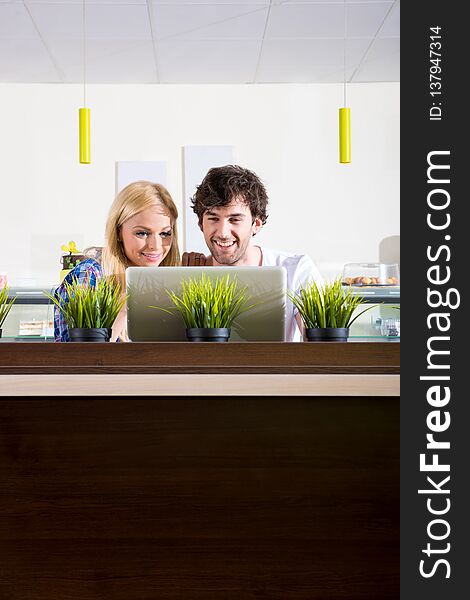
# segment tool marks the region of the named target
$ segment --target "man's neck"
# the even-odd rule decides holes
[[[259,246],[250,245],[247,250],[244,256],[238,261],[231,266],[262,266],[262,252]],[[228,266],[223,264],[219,263],[212,256],[212,266]]]

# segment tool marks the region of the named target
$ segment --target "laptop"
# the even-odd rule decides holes
[[[181,294],[181,280],[200,277],[203,272],[211,280],[230,274],[242,288],[246,286],[246,292],[250,299],[249,304],[257,305],[237,318],[231,328],[231,341],[284,341],[286,301],[286,270],[282,267],[266,267],[130,267],[126,269],[127,307],[127,318],[128,334],[131,341],[186,341],[186,328],[181,315],[175,310],[172,314],[150,307],[155,306],[171,310],[174,306],[169,297],[167,289]]]

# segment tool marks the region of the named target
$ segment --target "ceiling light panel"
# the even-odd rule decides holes
[[[22,3],[0,3],[0,39],[37,39],[38,35],[26,9]]]
[[[343,67],[343,40],[331,39],[309,39],[295,40],[286,39],[284,40],[268,40],[264,42],[262,55],[258,71],[257,82],[300,82],[307,83],[327,80],[331,81],[342,82],[344,78]],[[361,60],[371,40],[361,39],[348,40],[347,47],[347,71],[351,75]]]
[[[32,83],[51,82],[56,82],[61,81],[59,75],[52,62],[43,44],[39,38],[35,39],[4,39],[0,38],[0,82]]]
[[[309,38],[322,37],[344,38],[344,15],[343,4],[320,4],[316,3],[310,4],[290,4],[274,5],[271,10],[266,35],[267,39],[297,37]],[[384,3],[348,4],[347,9],[348,37],[374,37],[393,3],[391,2]]]
[[[229,40],[222,41],[210,40],[188,40],[184,41],[166,41],[159,43],[158,47],[160,79],[162,83],[244,83],[251,82],[254,75],[261,42],[253,40],[241,40],[237,41]]]
[[[318,65],[298,65],[294,64],[288,66],[281,64],[276,68],[274,67],[270,68],[266,67],[258,71],[258,75],[255,83],[266,84],[273,83],[292,83],[296,84],[301,83],[307,84],[314,83],[341,83],[344,76],[344,71],[343,67],[330,67]],[[354,71],[353,67],[346,70],[347,77],[351,77]]]
[[[384,3],[354,4],[347,5],[347,37],[375,37],[393,5],[393,2],[382,2]]]
[[[99,4],[108,4],[112,5],[127,4],[138,4],[145,5],[147,4],[146,0],[85,0],[86,5]],[[28,5],[35,4],[58,4],[69,5],[78,4],[82,7],[82,0],[25,0]],[[0,2],[5,1],[21,2],[24,0],[0,0]],[[170,2],[173,0],[166,0]]]
[[[382,38],[391,37],[400,37],[400,4],[397,2],[392,9],[386,19],[382,28],[379,33],[378,37]]]
[[[177,37],[181,39],[242,39],[246,38],[261,39],[263,34],[268,9],[265,7],[244,5],[224,4],[191,5],[187,4],[168,5],[154,4],[151,9],[154,32],[156,39],[169,39]]]
[[[86,9],[87,27],[87,40],[95,38],[102,39],[130,39],[151,40],[151,32],[146,5],[119,5],[89,4]],[[46,39],[54,37],[58,39],[71,38],[82,38],[82,15],[83,9],[81,4],[44,4],[36,3],[30,5],[30,11],[41,33]]]
[[[343,0],[273,0],[273,4],[343,4]],[[362,3],[364,4],[386,2],[389,0],[346,0],[346,4],[355,4]]]
[[[354,82],[388,82],[399,81],[400,77],[400,40],[397,38],[389,38],[385,39],[376,39],[367,55],[366,59],[358,72],[353,79]]]
[[[171,5],[175,5],[179,4],[188,5],[204,5],[211,4],[215,5],[232,4],[242,5],[265,6],[269,6],[271,0],[149,0],[150,4]]]
[[[87,83],[156,83],[156,74],[152,42],[135,40],[102,40],[92,39],[87,41]],[[83,80],[83,43],[79,40],[54,40],[49,40],[49,46],[65,75],[65,83],[76,83]]]

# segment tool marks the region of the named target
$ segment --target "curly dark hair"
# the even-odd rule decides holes
[[[236,165],[227,165],[220,167],[211,168],[208,172],[199,186],[197,186],[195,195],[191,198],[191,206],[198,217],[199,225],[201,225],[204,213],[214,207],[226,206],[236,198],[242,199],[250,209],[253,219],[260,218],[264,226],[268,217],[267,212],[268,197],[264,185],[254,172]]]

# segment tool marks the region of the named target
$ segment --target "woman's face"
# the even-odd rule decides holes
[[[156,206],[147,209],[135,215],[124,222],[121,228],[120,237],[123,245],[124,251],[129,261],[131,266],[157,266],[161,263],[168,253],[171,247],[173,234],[171,224],[171,220],[162,207]]]

